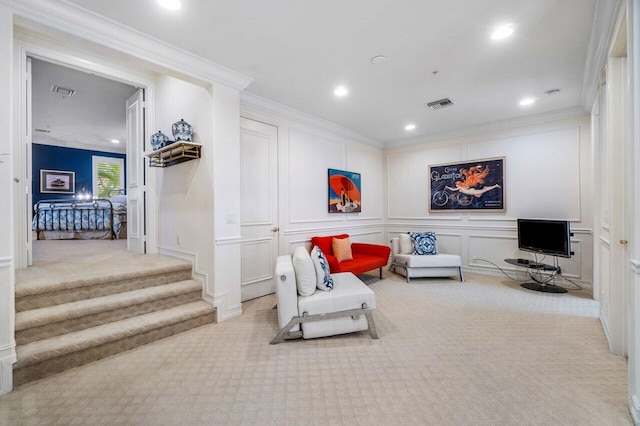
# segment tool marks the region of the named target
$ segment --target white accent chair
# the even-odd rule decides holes
[[[377,340],[378,336],[373,318],[372,312],[376,307],[375,293],[353,274],[349,272],[331,274],[334,281],[334,288],[330,291],[316,290],[311,296],[302,296],[298,295],[295,272],[290,255],[278,256],[275,271],[277,282],[276,292],[278,320],[280,331],[270,344],[276,344],[289,339],[302,338],[307,339],[361,331],[369,329],[372,338]]]
[[[409,284],[411,278],[422,277],[440,277],[459,276],[461,282],[464,281],[461,258],[457,255],[446,254],[424,255],[404,254],[400,252],[400,245],[399,238],[394,238],[391,240],[392,252],[392,261],[389,269],[406,277]]]

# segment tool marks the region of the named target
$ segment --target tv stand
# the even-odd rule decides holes
[[[552,293],[565,293],[569,291],[562,287],[553,284],[549,284],[556,276],[559,272],[559,268],[555,266],[539,263],[533,261],[523,262],[523,259],[505,259],[504,261],[512,265],[527,268],[529,275],[534,282],[526,282],[521,284],[521,287],[531,290]],[[549,274],[542,279],[537,276],[539,272],[545,272]]]

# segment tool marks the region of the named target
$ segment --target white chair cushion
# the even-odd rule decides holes
[[[332,274],[335,286],[331,292],[317,292],[311,296],[303,298],[298,298],[298,311],[301,316],[305,311],[310,315],[336,312],[362,308],[362,304],[366,303],[369,308],[374,309],[376,305],[375,293],[353,274],[349,272]],[[349,333],[368,329],[368,322],[364,314],[355,318],[345,317],[328,320],[304,323],[302,325],[303,335],[305,339]]]
[[[396,262],[405,264],[409,267],[417,268],[422,267],[461,267],[461,260],[460,256],[447,254],[427,255],[414,255],[398,254],[394,256]]]
[[[296,279],[297,291],[300,296],[310,296],[316,291],[317,279],[315,268],[310,256],[305,247],[299,246],[294,251],[292,259]]]
[[[414,248],[412,240],[409,234],[405,233],[406,234],[400,234],[399,236],[400,248],[400,253],[405,254],[413,254]]]
[[[316,246],[314,246],[311,252],[311,258],[315,268],[316,277],[317,279],[316,284],[317,288],[325,291],[329,291],[333,289],[334,283],[330,273],[330,269],[329,264],[326,258],[321,250]]]

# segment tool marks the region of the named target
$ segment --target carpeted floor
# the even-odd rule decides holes
[[[371,340],[368,332],[306,341],[289,341],[272,347],[268,343],[278,331],[274,295],[243,303],[244,316],[218,324],[208,325],[23,386],[0,398],[0,424],[221,424],[316,424],[543,425],[632,425],[627,406],[627,364],[625,358],[609,354],[597,313],[597,303],[579,292],[557,295],[528,291],[505,279],[469,274],[465,283],[450,279],[416,279],[409,285],[402,278],[385,271],[383,281],[371,276],[362,276],[376,294],[378,308],[374,314],[381,340]]]

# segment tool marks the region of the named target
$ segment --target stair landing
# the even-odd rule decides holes
[[[196,327],[214,322],[215,308],[202,300],[202,286],[191,279],[191,264],[161,255],[138,255],[127,253],[124,240],[60,240],[34,242],[34,266],[16,272],[16,318],[17,362],[13,365],[15,386],[35,380]]]

